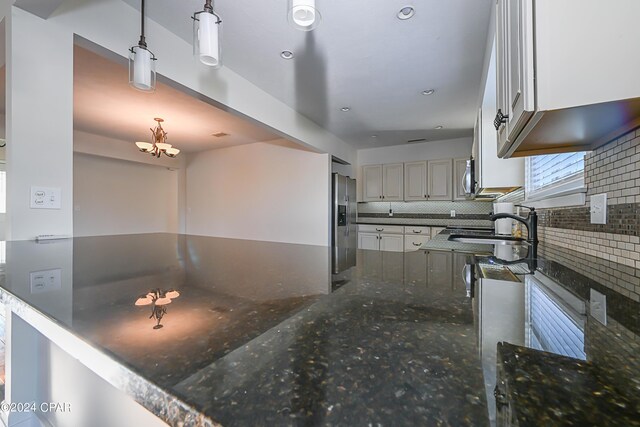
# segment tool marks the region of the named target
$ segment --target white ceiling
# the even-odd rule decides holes
[[[225,65],[357,148],[401,144],[411,139],[439,140],[471,135],[477,106],[492,0],[316,0],[323,17],[321,25],[311,33],[300,32],[289,26],[286,19],[287,0],[216,0],[213,5],[223,20],[223,60]],[[204,0],[156,0],[147,3],[147,16],[187,41],[191,41],[192,25],[190,14],[203,8]],[[401,21],[395,15],[405,5],[411,5],[417,10],[413,19]],[[294,51],[295,59],[286,61],[279,56],[282,50]],[[122,0],[139,10],[140,0]],[[423,96],[420,91],[433,88],[435,95]],[[152,51],[154,42],[152,33],[146,38]],[[342,106],[351,106],[351,112],[340,112]],[[445,126],[443,130],[434,130],[437,125]]]
[[[155,93],[145,93],[131,89],[128,83],[128,71],[126,66],[112,61],[76,45],[74,51],[74,128],[127,141],[152,141],[150,128],[155,126],[154,117],[160,117],[164,119],[163,127],[168,134],[168,142],[185,152],[195,152],[211,149],[277,139],[278,136],[260,127],[164,84],[158,81]],[[217,138],[211,134],[224,131],[228,136]]]

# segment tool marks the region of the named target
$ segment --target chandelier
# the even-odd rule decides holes
[[[164,131],[161,124],[164,120],[161,118],[153,118],[157,123],[156,128],[150,128],[154,143],[142,142],[137,142],[135,143],[141,152],[148,153],[155,157],[159,158],[163,154],[169,157],[173,158],[177,156],[180,150],[175,148],[170,144],[166,143],[167,137],[167,132]]]
[[[138,297],[135,303],[136,306],[143,306],[152,305],[151,315],[149,318],[156,319],[156,324],[152,329],[159,329],[163,327],[161,321],[167,311],[165,306],[173,301],[171,300],[180,296],[179,292],[173,289],[166,291],[166,292],[160,289],[156,289]]]

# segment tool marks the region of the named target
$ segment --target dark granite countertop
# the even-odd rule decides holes
[[[331,250],[321,247],[166,234],[80,238],[47,244],[8,241],[6,274],[0,290],[0,299],[25,318],[43,315],[55,326],[71,332],[122,369],[110,382],[171,425],[453,425],[480,426],[495,423],[496,411],[493,390],[496,380],[499,341],[573,357],[576,364],[587,360],[598,371],[597,380],[634,405],[640,388],[638,303],[614,291],[608,283],[569,263],[574,254],[551,247],[539,247],[535,274],[520,274],[527,269],[512,267],[516,281],[476,278],[468,266],[484,262],[493,253],[486,246],[445,248],[441,235],[431,240],[432,247],[415,252],[401,253],[356,250],[353,267],[331,277],[330,271]],[[162,329],[154,330],[148,307],[134,306],[137,296],[155,288],[175,288],[182,294],[168,305]],[[62,288],[33,293],[29,281],[29,271],[62,268]],[[592,289],[607,296],[606,326],[593,318],[588,308]],[[584,410],[615,425],[617,415],[607,406],[586,404]],[[530,383],[542,396],[550,381],[574,381],[555,371],[553,378],[529,378]],[[540,309],[548,310],[556,326],[538,323]],[[565,345],[555,344],[569,333],[573,334]],[[572,425],[560,415],[553,423]],[[584,391],[578,382],[571,387],[577,394]]]

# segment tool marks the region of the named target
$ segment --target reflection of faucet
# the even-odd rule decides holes
[[[497,219],[508,218],[516,220],[522,223],[526,226],[528,236],[527,241],[531,243],[538,243],[537,234],[537,214],[535,208],[518,205],[522,207],[529,209],[530,211],[527,217],[525,218],[513,214],[507,213],[503,213],[493,214],[489,217],[491,221],[496,221]]]
[[[495,256],[491,256],[487,258],[490,262],[500,265],[506,265],[504,266],[526,263],[530,274],[534,274],[537,269],[537,243],[532,242],[527,249],[527,253],[525,257],[517,260],[512,261],[508,261],[500,259]]]

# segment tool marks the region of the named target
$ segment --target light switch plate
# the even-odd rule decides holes
[[[590,312],[591,316],[604,325],[608,324],[607,323],[606,306],[606,295],[603,294],[593,289],[590,289]]]
[[[61,188],[47,187],[31,186],[30,205],[31,209],[61,209]]]
[[[602,194],[594,195],[591,196],[590,202],[591,224],[607,224],[607,193]]]
[[[61,289],[61,269],[50,269],[30,273],[30,288],[32,294],[44,293]]]

